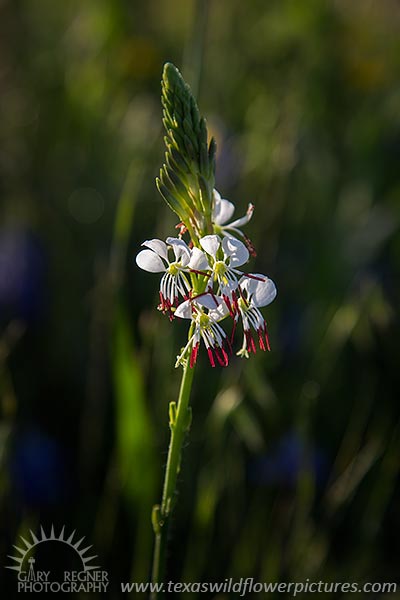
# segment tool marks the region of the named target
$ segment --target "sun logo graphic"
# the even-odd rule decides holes
[[[17,564],[6,566],[6,568],[17,572],[18,591],[27,592],[106,592],[108,585],[108,574],[98,566],[91,563],[98,555],[86,555],[93,546],[85,546],[83,537],[75,541],[75,530],[67,538],[64,526],[57,536],[53,526],[47,536],[42,526],[39,534],[29,531],[31,540],[19,535],[22,544],[13,546],[18,554],[8,557]],[[69,564],[72,568],[66,570],[64,566]],[[50,561],[51,568],[47,567]]]

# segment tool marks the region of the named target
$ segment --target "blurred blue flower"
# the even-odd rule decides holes
[[[54,505],[67,499],[69,495],[70,481],[67,454],[59,441],[35,427],[18,430],[14,437],[9,458],[9,470],[12,487],[18,503],[31,507],[42,507]]]
[[[0,232],[0,320],[3,325],[14,319],[19,319],[30,325],[39,319],[43,312],[45,295],[45,281],[47,266],[45,253],[40,241],[33,233],[21,228],[2,228]]]
[[[318,449],[307,449],[305,443],[297,433],[293,432],[288,432],[281,437],[272,451],[256,458],[251,463],[249,469],[249,476],[252,483],[257,485],[277,485],[289,487],[295,487],[299,477],[305,469],[310,468],[318,487],[322,487],[326,481],[328,473],[328,466],[326,457],[322,450]]]

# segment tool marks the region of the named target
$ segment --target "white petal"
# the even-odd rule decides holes
[[[233,276],[227,281],[227,283],[220,282],[221,292],[222,293],[227,296],[230,297],[233,291],[235,291],[238,287],[239,283],[236,278],[234,274],[230,274]]]
[[[234,204],[227,200],[221,197],[219,193],[215,194],[214,191],[214,203],[213,218],[215,223],[219,225],[225,224],[232,216],[235,210]]]
[[[191,257],[187,267],[198,271],[207,270],[210,268],[206,255],[198,248],[194,247],[191,252]]]
[[[254,205],[250,203],[249,203],[247,211],[245,216],[234,221],[228,225],[226,226],[229,228],[236,228],[241,227],[246,224],[250,221],[253,215],[254,211]]]
[[[217,189],[215,187],[213,190],[213,194],[214,202],[217,202],[221,200],[221,196]]]
[[[213,191],[213,219],[215,219],[216,212],[220,209],[216,207],[218,207],[221,200],[221,196],[218,191],[214,188]]]
[[[181,262],[182,266],[186,266],[190,259],[190,250],[186,243],[182,240],[178,238],[168,237],[166,241],[168,245],[172,246],[175,256],[176,260]]]
[[[241,266],[247,262],[249,258],[249,252],[245,245],[239,240],[235,238],[230,236],[231,237],[224,237],[222,241],[222,245],[225,255],[230,257],[230,261],[229,266],[233,267],[233,268]]]
[[[225,302],[221,302],[221,303],[218,307],[213,309],[209,311],[209,315],[213,320],[217,322],[223,319],[229,314],[229,310]]]
[[[250,274],[258,279],[254,279],[251,277],[245,276],[241,278],[240,283],[241,288],[247,291],[251,302],[254,306],[259,307],[267,306],[269,304],[274,300],[277,294],[276,286],[273,281],[264,275],[260,274]]]
[[[168,262],[168,252],[167,245],[161,240],[157,239],[153,239],[151,240],[147,240],[141,244],[143,245],[141,246],[146,246],[152,250],[161,257]]]
[[[176,317],[183,318],[191,319],[192,317],[192,312],[191,301],[187,300],[185,301],[179,305],[174,314]]]
[[[206,236],[205,236],[199,240],[202,247],[206,252],[215,258],[221,243],[219,236],[215,235],[208,235]]]
[[[164,272],[166,269],[164,264],[160,257],[156,253],[151,250],[142,250],[136,257],[136,262],[139,267],[146,271],[155,273]]]
[[[193,299],[196,303],[209,309],[216,309],[221,304],[222,300],[220,297],[213,294],[207,293],[205,293],[193,298]]]

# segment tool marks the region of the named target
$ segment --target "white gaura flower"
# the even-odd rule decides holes
[[[184,363],[187,358],[192,369],[197,360],[200,343],[202,339],[206,348],[211,366],[215,367],[217,363],[222,366],[227,366],[229,361],[228,353],[231,353],[231,344],[228,337],[219,323],[223,319],[227,316],[228,312],[221,299],[213,294],[205,293],[190,300],[187,300],[180,305],[175,312],[175,316],[181,318],[191,320],[191,327],[192,333],[189,338],[188,342],[181,353],[177,358],[176,367]]]
[[[242,275],[238,268],[247,262],[249,258],[249,252],[245,245],[240,241],[233,237],[224,237],[221,242],[220,236],[214,235],[208,235],[200,239],[200,244],[209,257],[209,263],[212,273],[210,280],[212,285],[215,280],[218,284],[217,296],[221,294],[232,316],[234,315],[237,302],[238,275]]]
[[[247,211],[244,216],[229,223],[228,222],[232,217],[235,210],[234,204],[221,196],[215,188],[213,191],[213,220],[217,233],[234,232],[242,237],[246,238],[246,236],[238,229],[248,223],[252,217],[254,210],[254,205],[249,202]]]
[[[260,274],[249,274],[242,277],[239,282],[240,297],[238,301],[238,311],[242,319],[244,335],[242,347],[237,354],[248,358],[250,353],[256,353],[256,347],[252,332],[252,328],[257,334],[260,349],[264,351],[270,349],[265,319],[258,308],[269,305],[275,298],[277,294],[276,286],[273,281],[264,275]]]
[[[203,252],[197,248],[190,249],[184,241],[178,238],[168,237],[166,243],[158,239],[147,240],[141,245],[147,247],[139,253],[136,258],[137,265],[144,270],[154,273],[164,273],[160,282],[160,302],[159,309],[169,315],[171,321],[174,315],[173,307],[178,306],[179,299],[179,295],[186,299],[189,297],[189,293],[191,289],[191,285],[186,274],[192,271],[198,272],[208,267],[208,262]],[[173,250],[175,260],[170,261],[169,256],[169,248],[170,246]]]

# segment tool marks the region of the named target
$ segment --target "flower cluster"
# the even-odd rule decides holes
[[[159,310],[172,319],[190,319],[188,342],[177,359],[176,366],[188,362],[192,368],[196,362],[201,341],[206,348],[211,366],[227,366],[232,349],[233,337],[240,323],[243,330],[243,343],[237,354],[246,357],[256,352],[257,344],[262,351],[270,350],[266,323],[259,309],[273,302],[277,292],[275,285],[267,276],[257,273],[244,273],[239,269],[248,262],[250,254],[254,254],[252,245],[240,229],[251,219],[255,207],[250,203],[245,216],[229,223],[235,209],[234,205],[214,190],[213,195],[212,220],[213,233],[190,241],[189,246],[182,238],[184,227],[179,237],[168,237],[165,242],[156,238],[143,243],[144,248],[136,257],[137,266],[147,271],[162,274],[159,293],[160,299]],[[221,324],[227,318],[233,323],[231,334],[227,334]],[[244,238],[244,243],[235,236]]]

